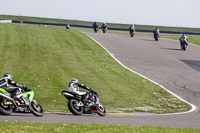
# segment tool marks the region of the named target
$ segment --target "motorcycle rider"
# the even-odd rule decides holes
[[[17,98],[17,95],[20,94],[21,90],[21,88],[25,90],[29,89],[25,86],[21,85],[17,83],[12,80],[12,76],[10,74],[6,73],[4,74],[2,79],[0,79],[0,88],[2,88],[8,92],[13,94],[12,98],[20,101],[21,100]],[[9,85],[15,86],[13,87],[9,87]]]
[[[188,37],[184,34],[182,34],[182,35],[179,39],[181,47],[183,46],[181,45],[185,43],[187,48],[188,43]]]
[[[79,95],[84,96],[82,97],[84,102],[86,102],[87,101],[89,97],[89,93],[84,91],[80,91],[79,88],[80,87],[89,91],[91,91],[91,88],[88,87],[83,84],[79,83],[78,80],[79,79],[73,78],[72,78],[68,86],[68,91],[71,91],[78,94]]]
[[[102,29],[102,30],[107,28],[107,24],[105,23],[103,23],[101,27]]]
[[[70,25],[68,23],[66,26],[66,29],[70,29]]]
[[[135,32],[135,29],[134,24],[129,27],[130,35],[134,32]]]
[[[156,36],[160,37],[160,32],[158,28],[156,27],[154,31],[153,30],[154,36],[155,39],[155,35]]]
[[[98,22],[95,21],[93,24],[93,26],[95,33],[96,33],[99,28],[99,26]]]

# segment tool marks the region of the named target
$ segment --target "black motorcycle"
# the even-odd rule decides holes
[[[180,41],[181,49],[181,50],[185,51],[187,46],[188,45],[186,41]]]
[[[68,99],[68,107],[70,111],[73,115],[77,115],[88,114],[96,113],[100,116],[105,116],[106,114],[106,110],[103,106],[99,101],[99,99],[98,95],[95,91],[91,90],[89,93],[89,97],[88,101],[84,102],[83,99],[84,98],[80,95],[79,95],[76,93],[66,90],[63,90],[65,91],[62,91],[62,95],[67,99]]]
[[[159,35],[158,34],[154,34],[154,37],[155,41],[158,41]]]
[[[103,34],[104,33],[106,33],[107,29],[107,27],[102,27]]]
[[[132,38],[135,34],[135,29],[131,29],[130,31],[130,35]]]

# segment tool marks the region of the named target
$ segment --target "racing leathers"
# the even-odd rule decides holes
[[[188,44],[188,39],[186,35],[184,33],[179,39],[179,40],[181,44],[186,43],[187,46]]]
[[[133,25],[132,24],[129,28],[129,29],[131,35],[134,31],[135,33],[135,26]]]
[[[158,28],[155,28],[154,32],[153,30],[154,36],[154,37],[158,35],[159,38],[160,36],[160,32]]]
[[[98,22],[94,22],[93,24],[93,28],[95,32],[96,34],[99,28],[99,26]]]
[[[13,94],[13,99],[17,99],[18,92],[19,94],[21,92],[21,88],[26,89],[27,89],[27,87],[19,84],[8,78],[4,77],[1,79],[0,80],[0,88],[2,88],[8,92]],[[13,87],[9,87],[9,85],[15,86]]]
[[[85,89],[89,91],[91,91],[91,88],[88,87],[83,84],[82,84],[78,82],[79,83],[70,82],[68,86],[68,91],[71,91],[81,96],[82,96],[83,101],[86,102],[89,97],[89,93],[84,91],[80,91],[79,88],[79,87]]]

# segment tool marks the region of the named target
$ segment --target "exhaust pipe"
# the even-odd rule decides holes
[[[4,94],[0,93],[0,96],[7,99],[12,101],[13,104],[14,102],[14,106],[17,107],[16,103],[11,97],[7,96]]]
[[[66,92],[63,92],[62,95],[71,97],[75,97],[73,95]]]

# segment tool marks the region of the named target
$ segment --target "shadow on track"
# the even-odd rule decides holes
[[[186,64],[190,67],[200,72],[200,61],[190,60],[179,60]]]
[[[161,49],[174,50],[179,51],[183,51],[181,49],[169,48],[161,48]]]

